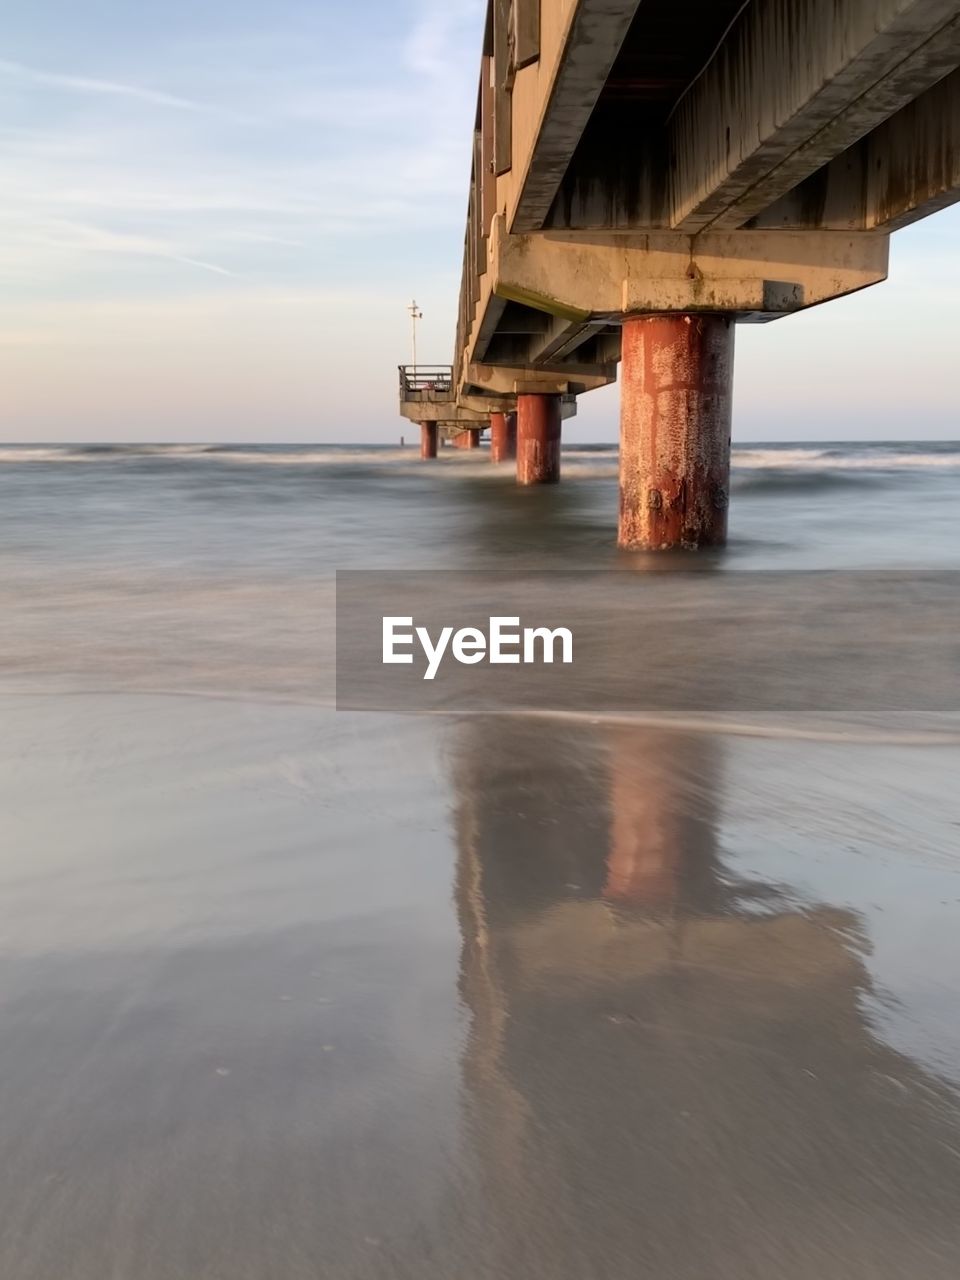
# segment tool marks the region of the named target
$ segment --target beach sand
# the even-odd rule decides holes
[[[960,1244],[960,1045],[955,805],[941,806],[958,772],[958,748],[822,743],[488,717],[443,719],[343,713],[255,700],[93,694],[4,696],[0,805],[5,816],[0,1123],[3,1276],[15,1280],[325,1277],[760,1277],[954,1277]]]

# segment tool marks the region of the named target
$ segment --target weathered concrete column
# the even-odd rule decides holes
[[[645,315],[622,322],[621,384],[619,545],[628,548],[662,549],[722,546],[726,541],[729,485],[734,336],[734,321],[728,314],[670,314]]]
[[[514,459],[516,455],[516,413],[490,413],[490,427],[491,461],[497,463]]]
[[[467,449],[478,449],[480,446],[480,428],[469,428],[463,433],[465,437],[464,447]]]
[[[520,394],[518,398],[517,419],[517,480],[520,485],[529,485],[558,482],[560,478],[561,400],[559,394]]]
[[[506,426],[509,455],[509,459],[515,459],[517,454],[518,416],[516,411],[512,411],[506,414]]]
[[[437,455],[438,435],[438,424],[434,422],[420,422],[420,429],[421,433],[420,452],[421,459],[435,459]]]

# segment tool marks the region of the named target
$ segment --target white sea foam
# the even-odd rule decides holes
[[[378,462],[392,463],[413,461],[418,456],[412,448],[384,450],[343,450],[339,449],[323,450],[277,450],[265,451],[234,449],[218,449],[207,454],[206,459],[235,465],[312,466],[368,465]]]
[[[265,450],[223,447],[200,444],[173,444],[169,445],[125,445],[96,447],[63,445],[55,446],[0,446],[0,464],[37,462],[106,463],[141,458],[165,458],[253,466],[311,466],[409,462],[418,457],[413,448],[379,449],[275,449]]]
[[[419,463],[419,452],[412,443],[406,447],[324,446],[255,447],[186,443],[101,446],[71,445],[0,445],[0,465],[34,463],[109,463],[142,458],[156,458],[249,467],[326,467],[391,465]],[[824,445],[805,447],[734,447],[732,461],[736,471],[867,471],[960,470],[960,449],[899,451],[896,447],[868,446],[862,448]],[[617,473],[618,449],[613,446],[596,448],[572,447],[563,451],[564,474],[570,477],[614,478]],[[437,471],[465,467],[486,468],[490,460],[487,450],[464,452],[447,449]],[[503,474],[503,467],[494,469],[492,474]]]
[[[50,448],[0,447],[0,464],[7,463],[14,463],[60,461],[73,461],[76,456],[61,448]],[[77,455],[76,460],[81,460]]]
[[[901,453],[894,449],[881,449],[843,452],[837,448],[760,449],[734,449],[732,460],[734,468],[747,469],[833,470],[869,470],[960,469],[960,452],[921,452]]]

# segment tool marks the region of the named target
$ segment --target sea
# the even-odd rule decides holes
[[[960,443],[906,442],[735,445],[727,550],[662,556],[617,550],[617,448],[566,445],[560,485],[523,489],[487,453],[352,445],[0,445],[0,1275],[5,1280],[741,1280],[954,1280],[960,1270],[960,689]],[[636,616],[638,645],[677,686],[740,659],[734,702],[640,705],[596,668],[572,666],[556,701],[429,704],[343,697],[337,670],[364,641],[337,600],[337,572],[415,573],[419,591],[447,600],[473,573],[504,575],[534,601],[587,589],[592,618],[624,626],[624,592],[657,577],[659,608]],[[786,624],[797,599],[810,601],[800,642]],[[844,700],[861,654],[871,677]]]

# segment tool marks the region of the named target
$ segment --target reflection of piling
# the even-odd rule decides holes
[[[730,316],[716,314],[658,314],[625,319],[622,326],[619,545],[647,549],[694,548],[722,545],[726,541],[729,482],[733,368],[734,324]]]
[[[517,419],[517,479],[519,484],[525,486],[558,482],[560,478],[561,426],[561,397],[556,394],[522,394],[518,396]]]
[[[866,1016],[871,982],[863,962],[862,924],[855,913],[792,897],[775,884],[742,880],[722,859],[718,833],[723,739],[639,729],[561,728],[503,718],[464,725],[454,765],[458,850],[457,905],[462,937],[460,991],[471,1017],[462,1062],[464,1112],[477,1165],[481,1220],[491,1227],[478,1244],[477,1275],[548,1275],[554,1280],[632,1273],[640,1257],[650,1275],[776,1275],[783,1280],[864,1275],[883,1280],[918,1274],[952,1280],[960,1245],[957,1111],[940,1082],[885,1045]]]
[[[603,898],[652,908],[676,905],[679,899],[693,890],[702,909],[716,875],[715,796],[718,779],[717,742],[708,736],[630,729],[611,730],[609,782],[610,834]]]

